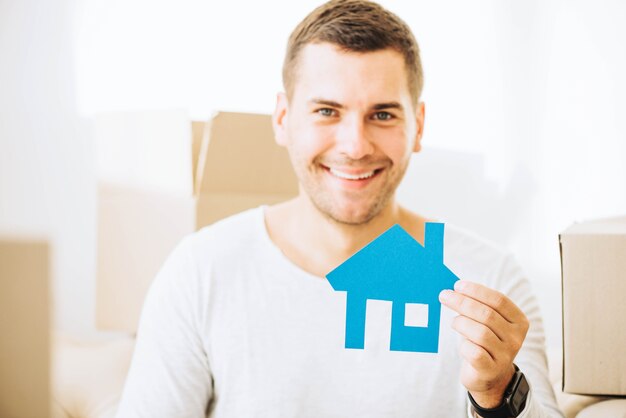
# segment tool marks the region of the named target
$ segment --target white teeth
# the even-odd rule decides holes
[[[354,175],[342,172],[332,168],[329,168],[329,171],[335,176],[343,179],[352,180],[357,180],[366,179],[371,177],[374,175],[375,171],[373,171],[357,175]]]

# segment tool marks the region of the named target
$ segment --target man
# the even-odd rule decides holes
[[[312,12],[290,35],[283,73],[285,92],[278,95],[273,121],[277,143],[287,148],[301,187],[299,197],[282,204],[254,209],[227,219],[187,237],[170,256],[152,286],[144,306],[135,353],[118,417],[421,417],[500,416],[540,417],[559,416],[547,377],[542,328],[538,308],[528,284],[512,258],[459,228],[446,224],[445,241],[446,265],[462,280],[439,296],[443,304],[439,353],[391,352],[381,337],[367,342],[364,350],[344,349],[345,299],[333,291],[323,276],[396,223],[423,244],[426,219],[399,206],[394,195],[413,153],[419,151],[426,111],[421,101],[422,73],[418,47],[408,26],[398,18],[374,3],[348,0],[328,2]],[[389,332],[388,318],[368,318],[368,330],[381,335]]]

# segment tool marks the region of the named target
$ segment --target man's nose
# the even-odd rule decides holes
[[[337,145],[340,152],[350,158],[356,160],[360,159],[374,152],[374,147],[367,135],[366,127],[362,118],[356,115],[345,117],[340,124],[336,135]]]

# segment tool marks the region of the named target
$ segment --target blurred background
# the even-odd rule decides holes
[[[560,270],[558,233],[576,221],[626,214],[626,47],[626,3],[618,1],[418,1],[382,0],[383,4],[410,24],[421,46],[425,77],[426,127],[423,154],[416,155],[399,193],[400,200],[416,211],[469,228],[513,251],[531,278],[545,317],[548,346],[560,347]],[[262,1],[46,0],[0,1],[0,235],[40,237],[51,243],[53,327],[68,334],[94,335],[94,315],[96,256],[96,181],[104,168],[98,163],[98,149],[92,119],[102,112],[177,109],[195,120],[207,120],[215,110],[271,113],[280,84],[281,64],[288,33],[319,1]],[[114,156],[124,162],[140,151],[128,145],[129,156],[120,151]]]

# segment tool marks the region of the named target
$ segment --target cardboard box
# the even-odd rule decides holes
[[[626,217],[574,224],[560,235],[563,307],[563,391],[571,393],[597,395],[626,395],[626,327],[623,322],[626,317]]]
[[[169,253],[185,235],[225,217],[264,204],[272,204],[295,197],[298,191],[298,184],[285,149],[275,144],[270,115],[264,115],[222,112],[215,115],[210,122],[191,122],[191,137],[178,139],[183,147],[189,145],[192,154],[189,180],[194,194],[188,196],[151,189],[125,186],[118,184],[100,184],[98,192],[98,234],[96,319],[98,328],[135,333],[145,293]],[[162,114],[155,118],[142,117],[141,121],[152,124],[161,123]],[[125,126],[116,122],[114,116],[108,113],[107,118],[113,126]],[[142,129],[134,124],[133,134],[141,135]],[[109,128],[105,129],[112,135],[118,135]],[[150,132],[159,131],[150,126]]]
[[[47,243],[27,240],[0,240],[0,417],[50,417],[51,398],[50,391],[50,327],[51,323],[49,289],[49,252]]]

